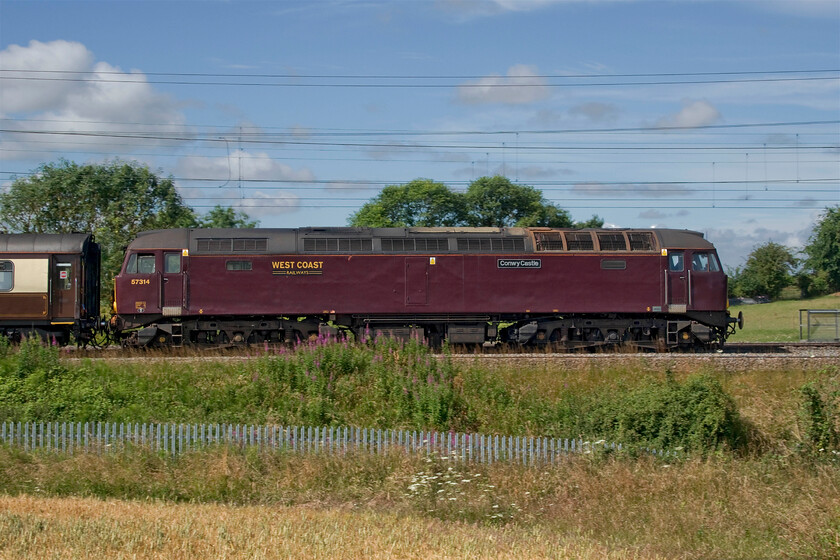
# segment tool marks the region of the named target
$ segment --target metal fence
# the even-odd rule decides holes
[[[821,341],[825,342],[829,341],[840,342],[840,310],[829,310],[823,309],[819,310],[803,309],[799,309],[800,321],[800,340],[815,341]]]
[[[492,463],[501,461],[532,465],[554,462],[571,453],[588,453],[598,449],[622,450],[622,445],[603,441],[589,442],[581,439],[488,435],[446,432],[371,429],[354,427],[312,427],[265,425],[215,424],[131,423],[3,422],[0,426],[0,443],[30,451],[41,450],[68,453],[108,453],[132,447],[140,447],[171,456],[218,446],[227,446],[255,448],[261,451],[282,450],[295,453],[323,453],[342,454],[356,451],[383,454],[398,450],[410,453],[434,453],[473,462]],[[677,452],[647,451],[662,456],[674,456]]]

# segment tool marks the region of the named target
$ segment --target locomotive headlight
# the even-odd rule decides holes
[[[690,335],[688,331],[684,331],[682,334],[682,338],[687,341],[690,337]]]

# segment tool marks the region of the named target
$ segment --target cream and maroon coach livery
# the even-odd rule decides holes
[[[67,344],[74,336],[77,342],[84,344],[92,338],[99,323],[99,295],[100,249],[90,234],[0,234],[0,334],[15,340],[29,334],[35,334],[59,344]]]

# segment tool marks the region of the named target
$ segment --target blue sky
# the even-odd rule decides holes
[[[740,266],[753,246],[770,241],[801,247],[823,207],[840,204],[840,2],[816,0],[667,1],[617,0],[452,0],[166,1],[0,1],[0,185],[61,157],[82,163],[118,158],[140,161],[174,179],[187,203],[202,212],[219,203],[243,210],[266,227],[345,225],[348,216],[385,186],[424,177],[461,189],[480,176],[496,173],[537,188],[581,221],[596,213],[616,227],[674,227],[701,230],[718,246],[725,265]]]

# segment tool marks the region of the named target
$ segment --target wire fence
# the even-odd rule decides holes
[[[332,427],[220,424],[64,422],[3,422],[0,426],[0,443],[30,451],[52,451],[66,453],[108,453],[138,447],[173,456],[220,446],[229,446],[267,451],[276,450],[297,453],[323,453],[340,454],[359,451],[383,455],[398,450],[410,453],[434,453],[480,463],[510,462],[531,465],[551,463],[575,453],[590,453],[595,450],[622,450],[622,445],[602,440],[591,442],[580,439],[472,434],[466,433],[377,429],[353,427]],[[646,449],[646,452],[661,456],[675,456],[677,452]]]

